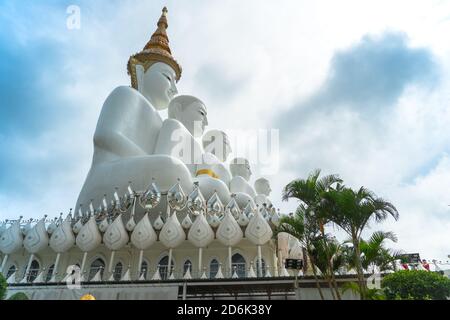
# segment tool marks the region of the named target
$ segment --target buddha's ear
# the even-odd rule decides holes
[[[176,114],[178,115],[182,114],[183,110],[184,112],[184,107],[182,103],[176,102],[178,103],[175,103]]]
[[[138,91],[143,87],[144,75],[145,71],[143,66],[139,64],[138,63],[135,67],[136,71],[136,77],[137,81]]]
[[[168,107],[168,117],[174,119],[179,120],[179,116],[178,116],[183,109],[181,108],[183,108],[181,103],[177,101],[171,101]]]

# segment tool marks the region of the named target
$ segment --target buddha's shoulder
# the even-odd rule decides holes
[[[119,86],[114,89],[109,95],[105,101],[104,108],[112,107],[113,108],[118,107],[122,108],[124,107],[129,108],[133,106],[141,106],[149,108],[153,111],[153,109],[156,113],[156,110],[146,98],[137,90],[131,87],[127,86]]]
[[[177,132],[181,135],[187,135],[185,134],[191,135],[184,125],[178,120],[170,118],[166,119],[165,119],[162,124],[162,130],[167,131],[171,131],[177,130]]]
[[[243,177],[239,176],[234,176],[231,181],[231,183],[236,184],[242,184],[247,185],[248,183]]]

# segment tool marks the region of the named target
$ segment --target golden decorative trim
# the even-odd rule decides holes
[[[211,177],[219,179],[219,177],[213,170],[209,169],[202,169],[197,171],[196,176],[198,176],[204,174],[211,176]]]
[[[176,78],[177,82],[181,78],[182,68],[173,57],[169,45],[169,40],[166,31],[168,27],[167,18],[167,8],[163,7],[162,14],[157,24],[157,29],[153,34],[151,38],[142,51],[131,56],[126,67],[131,78],[131,83],[133,88],[138,89],[136,70],[136,66],[139,65],[143,66],[144,72],[148,70],[149,67],[155,63],[162,62],[172,67],[176,74]]]

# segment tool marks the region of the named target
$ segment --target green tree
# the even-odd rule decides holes
[[[382,281],[381,285],[388,299],[401,299],[426,300],[430,299],[437,300],[444,300],[450,297],[450,279],[438,273],[421,270],[403,270],[385,276]]]
[[[0,273],[0,300],[3,300],[5,298],[7,289],[7,284],[6,280],[1,272]]]
[[[24,293],[22,292],[18,292],[12,295],[12,296],[7,299],[9,300],[29,300],[28,296]]]
[[[327,281],[334,299],[342,299],[335,279],[335,273],[338,272],[339,268],[345,264],[345,254],[344,247],[335,239],[329,235],[325,234],[325,236],[319,235],[321,236],[311,241],[310,255],[314,258],[315,264]]]
[[[313,240],[321,236],[325,239],[325,233],[323,227],[326,221],[318,218],[317,210],[319,210],[322,199],[322,195],[330,189],[334,185],[343,181],[336,175],[329,175],[320,177],[320,170],[315,170],[309,175],[307,179],[298,179],[291,182],[283,189],[282,200],[287,201],[293,198],[298,200],[300,203],[295,215],[296,216],[284,218],[281,229],[282,230],[298,238],[304,245],[308,253],[308,257],[312,265],[312,269],[321,298],[323,299],[323,295],[321,291],[317,276],[316,269],[317,264],[313,255],[311,255],[312,249],[311,245]],[[330,276],[335,284],[334,275],[331,271]],[[331,257],[327,255],[325,261],[331,261]],[[324,253],[328,255],[331,250],[325,250]],[[339,292],[336,292],[339,299]]]
[[[361,239],[360,243],[361,257],[361,264],[364,270],[375,272],[375,266],[381,272],[395,269],[395,261],[401,257],[401,251],[395,251],[385,247],[385,243],[388,239],[393,242],[397,242],[397,238],[395,234],[391,232],[375,231],[368,240]],[[356,268],[355,259],[355,252],[352,248],[348,248],[347,253],[348,255],[347,260],[350,268]],[[345,243],[353,242],[350,240]]]
[[[316,285],[320,296],[323,301],[324,299],[323,292],[322,292],[316,270],[315,262],[314,257],[310,255],[311,249],[311,235],[310,230],[311,226],[306,223],[305,214],[306,208],[302,205],[297,208],[295,215],[285,216],[281,218],[279,227],[276,229],[276,233],[285,232],[293,236],[299,240],[301,244],[306,250],[308,257],[308,259],[311,264]]]
[[[354,253],[354,264],[357,272],[359,287],[360,285],[361,298],[364,299],[366,289],[364,273],[361,256],[361,237],[362,233],[372,220],[376,222],[380,222],[386,219],[389,215],[397,220],[399,215],[397,210],[394,205],[377,196],[371,191],[363,187],[356,191],[349,188],[338,186],[338,188],[330,189],[322,194],[322,200],[320,203],[320,210],[316,211],[325,219],[331,221],[342,229],[351,237]]]

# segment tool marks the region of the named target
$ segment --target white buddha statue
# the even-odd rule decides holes
[[[257,194],[254,199],[256,206],[257,204],[259,208],[262,208],[264,204],[268,207],[272,204],[268,197],[269,196],[270,196],[271,191],[270,184],[268,180],[264,178],[260,178],[255,181],[254,186],[255,190]]]
[[[158,28],[142,51],[130,57],[128,64],[128,71],[131,77],[132,87],[121,86],[115,89],[106,100],[101,111],[94,136],[94,152],[92,165],[77,201],[77,208],[82,204],[87,206],[92,198],[95,208],[102,202],[103,194],[112,195],[115,187],[118,187],[119,194],[124,194],[127,189],[128,182],[132,181],[132,188],[137,191],[145,190],[154,177],[162,193],[166,191],[179,180],[183,189],[188,190],[192,189],[192,175],[183,162],[166,154],[159,155],[155,154],[156,143],[163,143],[159,133],[163,126],[162,120],[157,111],[167,108],[172,98],[177,92],[175,82],[181,77],[181,68],[171,55],[168,38],[166,32],[168,26],[166,17],[167,11],[164,7],[162,15],[158,22]]]
[[[202,162],[197,165],[196,176],[194,179],[198,184],[203,196],[208,200],[216,191],[223,204],[228,204],[231,198],[229,188],[229,183],[231,179],[231,174],[225,164],[223,163],[231,152],[228,139],[224,132],[217,130],[210,130],[202,138],[203,145],[205,152],[202,157]],[[220,159],[215,155],[217,154],[220,158]]]
[[[254,200],[256,193],[253,187],[248,182],[252,174],[248,160],[243,158],[236,158],[230,162],[230,170],[233,177],[230,183],[230,192],[236,194],[236,201],[241,209],[245,208],[249,202],[254,206],[255,206]]]
[[[207,117],[207,109],[203,102],[194,96],[182,95],[173,99],[169,104],[168,113],[169,118],[164,121],[160,130],[158,139],[155,149],[155,154],[165,154],[180,159],[189,169],[192,175],[195,176],[197,165],[202,162],[203,149],[201,145],[195,138],[199,138],[203,133],[205,128],[208,124]]]
[[[210,130],[204,134],[202,138],[203,147],[205,154],[208,153],[213,155],[217,159],[217,163],[214,167],[213,170],[218,177],[228,186],[231,180],[232,176],[230,171],[226,163],[228,156],[231,154],[232,150],[227,134],[225,132],[218,130]]]

